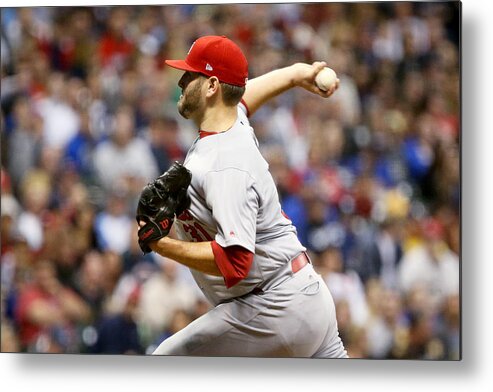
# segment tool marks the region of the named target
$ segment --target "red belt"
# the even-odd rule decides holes
[[[307,265],[310,261],[305,253],[302,253],[292,260],[291,261],[291,269],[293,273],[293,274],[297,272]],[[249,294],[260,295],[264,293],[264,291],[260,287],[256,287],[250,292],[244,295],[251,295]]]
[[[307,257],[305,253],[301,253],[301,254],[291,261],[291,269],[293,273],[296,273],[309,263],[308,257]]]

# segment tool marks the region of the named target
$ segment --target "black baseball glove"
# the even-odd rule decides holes
[[[146,223],[138,230],[139,245],[144,254],[150,253],[151,249],[149,243],[156,241],[168,235],[173,223],[174,219],[173,205],[169,204],[169,205],[158,210],[154,218],[147,215],[139,215],[139,224],[142,222]]]
[[[187,189],[191,181],[191,172],[178,162],[174,162],[172,166],[164,173],[151,183],[147,184],[143,189],[137,206],[136,219],[138,223],[143,222],[146,224],[138,230],[139,244],[144,254],[151,252],[148,244],[168,235],[174,221],[174,217],[179,215],[190,206],[191,201],[187,193]]]

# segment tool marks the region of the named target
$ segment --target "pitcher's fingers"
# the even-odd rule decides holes
[[[327,63],[323,61],[317,61],[312,64],[312,72],[313,78],[323,69],[327,66]]]

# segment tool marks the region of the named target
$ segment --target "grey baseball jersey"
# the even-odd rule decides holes
[[[296,229],[282,211],[276,186],[268,169],[268,164],[259,152],[257,140],[246,116],[246,108],[240,103],[236,123],[227,131],[195,139],[183,164],[192,172],[192,181],[188,190],[191,200],[190,208],[175,221],[175,229],[180,239],[187,241],[215,241],[222,247],[238,245],[255,254],[247,276],[229,289],[222,278],[191,270],[193,276],[205,296],[216,307],[161,344],[153,354],[184,355],[311,356],[345,357],[346,353],[338,336],[334,306],[330,293],[320,277],[309,264],[295,274],[290,262],[306,250],[297,237]],[[260,295],[252,294],[253,289],[262,290]]]
[[[214,304],[246,294],[267,280],[291,259],[306,249],[302,246],[297,237],[295,228],[282,212],[276,187],[272,177],[268,170],[268,164],[259,152],[257,140],[243,110],[239,105],[237,122],[228,131],[197,139],[191,147],[183,164],[192,172],[192,182],[188,191],[192,201],[188,213],[182,214],[177,221],[175,227],[180,239],[191,241],[206,241],[214,239],[220,245],[224,247],[239,245],[255,254],[251,269],[247,277],[231,288],[227,289],[222,278],[191,271],[193,276],[206,297]]]

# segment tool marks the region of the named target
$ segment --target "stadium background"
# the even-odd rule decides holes
[[[176,160],[181,160],[196,131],[176,115],[178,72],[163,67],[163,58],[182,58],[195,38],[207,34],[225,34],[240,43],[249,60],[251,77],[297,61],[325,60],[340,74],[341,88],[327,101],[296,90],[275,100],[253,116],[252,122],[279,189],[283,208],[292,219],[319,272],[325,277],[336,301],[341,335],[352,358],[458,359],[460,350],[459,262],[460,246],[460,93],[459,12],[457,3],[329,3],[325,4],[264,4],[2,9],[2,141],[2,252],[2,351],[146,354],[164,337],[182,328],[208,309],[187,271],[174,263],[154,256],[142,257],[136,244],[133,211],[141,186]]]

